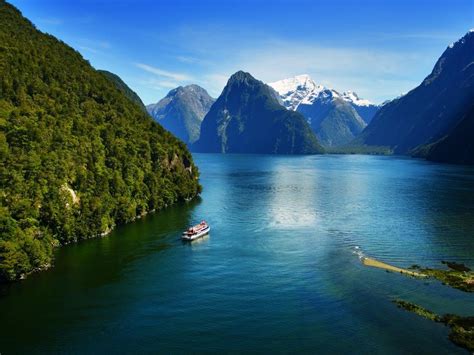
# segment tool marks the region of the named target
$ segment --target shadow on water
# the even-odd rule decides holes
[[[188,202],[183,202],[160,211],[148,215],[131,223],[117,227],[112,233],[104,237],[86,240],[60,248],[56,250],[53,268],[45,272],[30,275],[29,279],[16,283],[3,285],[2,291],[3,295],[20,290],[25,283],[31,288],[37,287],[42,289],[41,285],[51,282],[58,283],[72,291],[96,286],[115,281],[120,278],[121,271],[126,270],[129,264],[152,253],[160,252],[177,244],[180,240],[180,232],[193,223],[193,211],[201,202],[201,198],[199,197]]]
[[[400,266],[437,263],[447,257],[473,265],[474,170],[433,164],[397,157],[342,156],[258,156],[198,154],[194,157],[202,173],[203,200],[180,204],[116,229],[110,236],[57,250],[55,268],[8,287],[0,301],[0,352],[38,352],[103,353],[236,351],[241,352],[298,351],[312,353],[320,349],[334,353],[353,351],[356,344],[362,352],[389,353],[456,353],[457,349],[448,341],[446,329],[398,310],[389,300],[399,296],[437,311],[443,309],[454,312],[473,309],[468,298],[438,283],[428,284],[363,266],[353,252],[356,245],[367,255]],[[204,218],[213,226],[210,235],[189,243],[181,243],[181,231]]]
[[[54,267],[44,272],[30,275],[26,280],[16,283],[0,285],[0,317],[1,331],[0,352],[9,349],[19,351],[21,340],[17,338],[20,334],[32,343],[45,341],[54,334],[48,334],[48,325],[58,323],[58,310],[62,308],[73,308],[74,302],[79,307],[93,290],[120,282],[139,260],[180,245],[180,232],[194,221],[193,211],[202,201],[198,198],[191,201],[180,203],[155,213],[150,214],[132,223],[117,227],[109,236],[87,240],[60,248],[55,253]],[[67,319],[64,325],[80,322],[80,319]],[[40,311],[45,309],[51,309],[51,313]]]

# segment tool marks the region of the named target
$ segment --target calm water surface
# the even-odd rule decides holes
[[[396,297],[415,302],[435,311],[474,314],[474,296],[442,285],[435,281],[425,282],[365,267],[359,261],[356,251],[402,267],[414,264],[440,266],[440,260],[453,260],[474,267],[474,170],[470,168],[435,164],[405,158],[360,156],[259,156],[198,154],[195,158],[200,170],[204,191],[200,200],[176,206],[115,230],[110,236],[57,250],[55,268],[3,289],[0,295],[0,353],[113,353],[152,352],[183,353],[209,351],[243,352],[372,353],[466,353],[447,340],[448,329],[399,309],[390,302]],[[178,237],[182,229],[204,218],[213,226],[210,237],[184,245]]]

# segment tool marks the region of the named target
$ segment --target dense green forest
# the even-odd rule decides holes
[[[136,92],[135,92],[117,75],[108,71],[104,70],[97,70],[101,73],[114,83],[117,89],[121,91],[123,93],[131,100],[139,105],[145,111],[147,111],[146,108],[141,99]]]
[[[11,5],[0,0],[0,176],[1,184],[0,207],[0,280],[13,280],[50,265],[53,247],[104,234],[117,224],[128,222],[145,213],[194,196],[200,192],[197,170],[185,145],[152,120],[137,103],[133,102],[102,74],[96,70],[73,49],[52,36],[40,32]]]

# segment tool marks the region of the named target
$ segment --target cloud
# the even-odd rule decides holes
[[[182,73],[177,73],[164,70],[146,64],[140,63],[135,63],[136,66],[141,69],[158,76],[166,78],[171,79],[178,82],[189,81],[193,80],[194,79],[190,76],[186,74]]]
[[[208,92],[211,96],[216,97],[219,95],[226,84],[229,78],[232,73],[225,74],[221,73],[209,73],[211,74],[204,75],[202,79],[197,83],[204,87]]]
[[[87,38],[77,38],[72,41],[75,43],[75,47],[77,47],[77,49],[95,54],[102,54],[112,48],[112,45],[107,41],[99,40],[95,40]]]
[[[82,46],[80,45],[76,47],[79,47],[77,48],[83,51],[89,52],[95,54],[97,54],[101,51],[97,51],[99,50],[86,46]]]
[[[46,18],[40,18],[36,21],[39,23],[45,25],[54,25],[52,26],[62,25],[64,21],[62,19],[53,17],[48,17]]]
[[[185,56],[177,56],[176,59],[181,62],[183,63],[187,63],[194,64],[199,62],[199,59],[193,57]]]
[[[259,45],[236,50],[231,53],[216,67],[200,76],[202,84],[213,95],[219,94],[230,75],[239,70],[247,71],[260,80],[267,82],[271,82],[304,73],[309,74],[316,82],[333,88],[339,91],[354,90],[363,97],[379,103],[397,95],[402,91],[407,91],[418,85],[429,72],[426,68],[431,68],[434,63],[433,57],[416,51],[399,52],[380,49],[322,46],[317,44],[300,42],[301,43],[278,40],[270,40],[263,42]]]
[[[220,93],[230,75],[239,70],[247,71],[264,82],[270,82],[304,73],[311,75],[316,82],[332,87],[339,91],[352,90],[377,103],[396,96],[401,92],[408,91],[421,82],[430,72],[440,53],[439,41],[449,43],[450,33],[439,32],[383,33],[367,32],[351,42],[344,37],[332,41],[317,33],[298,37],[294,40],[285,35],[272,36],[257,29],[239,28],[237,42],[235,30],[213,24],[199,27],[188,25],[180,28],[165,38],[178,47],[183,56],[175,59],[179,63],[192,65],[195,82],[208,90],[213,97]],[[199,65],[195,58],[206,58],[208,65]]]

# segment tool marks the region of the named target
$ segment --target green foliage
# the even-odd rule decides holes
[[[50,265],[54,246],[96,236],[108,231],[116,224],[128,222],[145,213],[199,194],[198,172],[185,145],[152,120],[139,105],[131,101],[102,74],[92,68],[80,54],[54,37],[41,33],[12,6],[1,0],[0,8],[0,163],[0,280],[12,280]]]
[[[451,314],[447,314],[440,316],[431,311],[424,308],[416,304],[402,300],[394,300],[393,302],[400,308],[401,308],[435,322],[443,323],[450,328],[449,338],[453,343],[470,351],[474,351],[474,316],[462,316]]]
[[[112,82],[113,82],[117,89],[121,91],[123,93],[132,101],[139,105],[146,113],[146,108],[139,96],[117,75],[108,71],[104,70],[97,70],[101,73],[106,77]]]
[[[424,308],[418,305],[402,300],[394,300],[393,302],[400,308],[401,308],[419,315],[427,319],[434,321],[440,321],[441,318],[436,314],[431,311]]]

